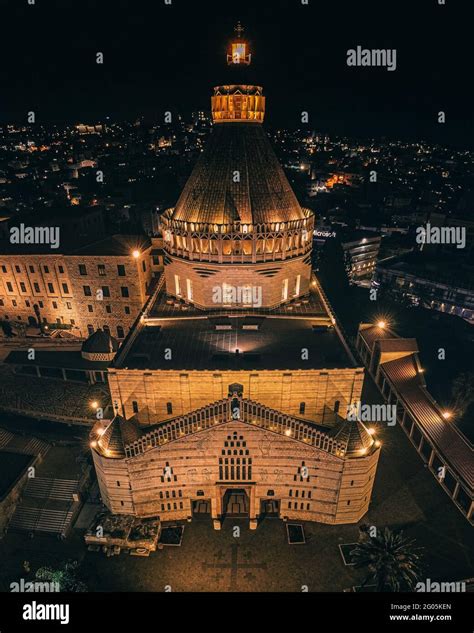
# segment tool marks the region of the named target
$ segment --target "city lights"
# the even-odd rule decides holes
[[[336,9],[316,2],[255,12],[255,0],[205,7],[198,3],[146,3],[146,11],[130,0],[115,3],[113,16],[98,2],[74,15],[33,6],[36,0],[27,0],[21,45],[13,28],[4,29],[12,53],[3,65],[0,82],[8,107],[0,110],[0,483],[1,588],[15,581],[61,579],[61,590],[84,594],[92,605],[71,613],[72,627],[119,631],[124,612],[107,594],[144,591],[143,604],[128,609],[131,631],[164,613],[161,629],[196,630],[252,620],[260,632],[311,628],[320,614],[338,629],[400,627],[403,619],[458,618],[454,581],[470,586],[474,573],[468,529],[474,518],[471,333],[474,317],[472,265],[474,155],[471,146],[464,52],[469,44],[453,20],[456,48],[430,36],[446,23],[447,8],[391,7],[390,17],[349,2]],[[366,42],[399,44],[400,73],[384,73],[386,49],[378,49],[352,67],[343,56],[364,32]],[[215,609],[215,591],[238,596],[224,620]],[[444,582],[448,596],[422,597],[429,578]],[[307,608],[285,608],[285,596],[310,591]],[[68,602],[35,599],[53,618]],[[160,595],[169,590],[184,596],[167,610]],[[234,9],[255,22],[232,30]],[[249,616],[244,595],[256,596],[256,616]],[[279,595],[273,607],[264,596]],[[46,55],[36,50],[46,40]]]

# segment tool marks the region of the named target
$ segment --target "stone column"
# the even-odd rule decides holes
[[[258,499],[256,493],[255,486],[250,486],[249,491],[249,504],[250,530],[257,530],[259,510],[258,505]]]
[[[213,496],[211,496],[211,515],[213,522],[213,526],[215,530],[221,530],[221,522],[220,518],[221,512],[221,508],[220,489],[217,485],[214,488]]]

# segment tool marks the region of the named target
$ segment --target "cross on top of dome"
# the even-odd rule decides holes
[[[249,52],[249,44],[243,37],[244,29],[239,21],[234,29],[236,36],[231,42],[229,54],[227,56],[227,61],[228,65],[250,65],[251,61],[251,55]]]
[[[239,21],[234,29],[235,33],[236,32],[239,39],[241,38],[244,31],[244,29]]]

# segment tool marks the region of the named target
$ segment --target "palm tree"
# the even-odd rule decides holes
[[[52,582],[58,583],[59,589],[62,592],[87,592],[87,585],[78,577],[79,567],[80,567],[78,561],[64,561],[58,568],[44,567],[40,568],[36,571],[35,578],[36,580]]]
[[[466,372],[464,373],[460,373],[454,380],[452,386],[452,394],[455,401],[454,405],[457,412],[462,416],[474,400],[474,372]]]
[[[396,533],[387,528],[377,531],[377,535],[368,537],[356,545],[355,549],[351,551],[351,558],[357,568],[367,568],[369,572],[361,586],[365,586],[370,580],[375,581],[377,592],[394,591],[413,590],[419,578],[421,571],[421,560],[420,549],[413,547],[414,541],[403,537],[403,532]]]

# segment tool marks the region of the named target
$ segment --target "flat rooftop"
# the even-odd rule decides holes
[[[472,263],[465,257],[456,253],[454,255],[442,254],[420,256],[417,252],[415,255],[408,253],[407,255],[392,257],[379,261],[378,267],[411,275],[438,283],[450,285],[456,288],[468,289],[469,290],[474,288]]]
[[[13,244],[8,240],[3,240],[1,250],[1,255],[25,255],[46,254],[54,256],[63,255],[71,255],[88,257],[91,256],[107,256],[128,257],[136,249],[143,250],[149,248],[151,244],[149,238],[138,235],[111,235],[95,241],[88,240],[84,245],[78,247],[77,240],[73,242],[66,236],[64,240],[60,232],[61,242],[59,248],[55,249],[48,244],[29,244],[25,243],[17,244]]]
[[[318,293],[314,289],[308,298],[273,310],[253,309],[238,311],[203,311],[170,298],[162,290],[142,323],[132,332],[123,352],[118,354],[110,369],[123,368],[142,370],[279,370],[348,368],[354,365],[322,304]],[[172,358],[166,361],[166,349],[172,350]],[[302,359],[304,349],[308,349],[307,360]]]
[[[61,350],[55,351],[36,351],[34,360],[28,360],[28,351],[19,350],[10,352],[4,362],[11,365],[37,366],[68,369],[85,370],[105,370],[109,365],[110,361],[92,361],[82,358],[80,351],[65,351]]]
[[[334,328],[325,331],[313,330],[314,320],[306,319],[265,318],[258,330],[243,330],[243,318],[230,316],[229,320],[231,329],[220,330],[207,318],[189,318],[170,320],[160,320],[160,326],[146,326],[140,331],[119,367],[133,369],[255,370],[272,369],[328,369],[353,366]],[[165,360],[167,348],[172,349],[172,359]],[[302,360],[302,351],[308,348],[308,360]]]
[[[250,315],[269,316],[298,316],[318,318],[329,318],[326,311],[317,292],[312,290],[307,297],[300,298],[287,304],[272,309],[262,308],[255,309],[253,308],[233,310],[231,314],[237,314],[240,316]],[[220,315],[229,315],[229,310],[225,308],[221,310],[204,311],[182,301],[167,295],[165,291],[161,291],[148,314],[149,318],[170,318],[187,316]]]

